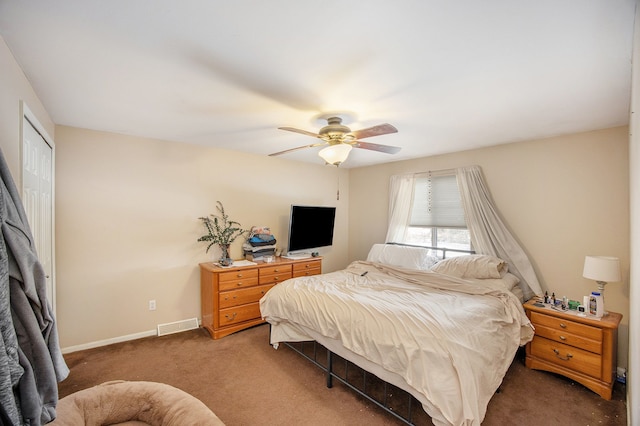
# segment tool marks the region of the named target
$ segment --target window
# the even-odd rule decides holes
[[[526,254],[499,216],[497,208],[493,203],[479,166],[470,166],[462,168],[417,174],[410,173],[391,176],[389,184],[389,220],[385,242],[430,246],[447,249],[445,256],[452,256],[457,253],[449,251],[463,249],[500,257],[509,263],[509,271],[518,276],[526,300],[542,291],[534,269]],[[473,231],[476,247],[472,247],[467,222]],[[462,201],[469,206],[468,216],[463,213]],[[460,182],[463,192],[457,188]]]
[[[408,244],[465,250],[472,250],[469,232],[466,225],[461,199],[457,184],[456,176],[452,174],[434,176],[430,174],[426,176],[416,178],[414,184],[410,218],[405,235],[404,243]]]

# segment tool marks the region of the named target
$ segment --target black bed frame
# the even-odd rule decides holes
[[[423,409],[421,403],[414,397],[406,391],[384,381],[373,374],[334,353],[315,341],[306,341],[304,342],[282,342],[288,347],[310,361],[325,373],[327,387],[332,389],[334,378],[338,381],[405,424],[410,425],[432,425],[430,418]]]

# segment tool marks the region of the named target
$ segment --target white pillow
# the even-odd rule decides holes
[[[435,256],[431,255],[431,250],[423,247],[414,247],[391,244],[374,244],[368,254],[367,261],[375,262],[409,269],[424,270],[430,269],[439,259]]]
[[[493,256],[475,254],[477,255],[460,256],[442,260],[433,267],[432,271],[460,278],[495,279],[501,278],[508,270],[508,265],[503,260]]]

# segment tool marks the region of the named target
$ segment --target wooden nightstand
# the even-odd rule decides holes
[[[560,311],[552,309],[547,304],[543,307],[534,306],[535,300],[530,300],[524,304],[527,315],[535,327],[535,337],[526,347],[526,367],[548,371],[563,375],[582,384],[610,401],[615,378],[617,355],[617,330],[622,317],[620,313],[610,312],[599,320],[589,315],[585,317],[579,316],[573,311]]]

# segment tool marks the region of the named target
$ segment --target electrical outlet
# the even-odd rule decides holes
[[[149,300],[148,306],[150,311],[152,311],[156,310],[156,300]]]

